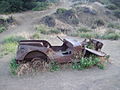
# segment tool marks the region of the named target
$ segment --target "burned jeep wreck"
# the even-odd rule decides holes
[[[71,39],[64,39],[62,40],[59,36],[58,38],[63,42],[62,46],[52,46],[48,41],[44,40],[21,40],[19,43],[19,44],[16,57],[16,62],[21,65],[23,65],[27,63],[30,63],[31,67],[35,69],[40,68],[38,69],[42,70],[46,67],[48,67],[48,64],[51,62],[56,62],[61,64],[64,63],[70,63],[75,59],[73,58],[77,58],[79,63],[80,58],[85,57],[89,57],[90,55],[94,55],[99,57],[101,58],[106,56],[106,54],[102,52],[101,53],[101,49],[103,45],[103,43],[97,40],[93,39],[87,39],[89,40],[85,39],[85,40],[81,42]]]

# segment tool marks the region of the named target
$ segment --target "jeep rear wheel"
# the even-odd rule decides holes
[[[34,58],[33,60],[32,58],[31,64],[32,68],[36,71],[42,71],[46,70],[46,66],[47,62],[40,58]]]

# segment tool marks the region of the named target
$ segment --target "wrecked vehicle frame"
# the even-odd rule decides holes
[[[33,64],[36,65],[41,66],[39,65],[45,66],[42,64],[53,62],[62,63],[60,64],[65,63],[73,62],[74,60],[78,60],[79,62],[80,58],[85,57],[89,57],[91,55],[95,55],[99,57],[105,57],[106,55],[105,53],[101,52],[101,49],[103,45],[103,43],[97,40],[93,39],[88,39],[88,41],[85,39],[84,41],[80,42],[76,40],[70,39],[64,39],[62,40],[59,36],[58,38],[64,43],[60,46],[52,46],[48,41],[44,40],[21,40],[19,43],[19,44],[16,57],[16,62],[19,64],[23,64],[29,62],[35,63]],[[92,46],[93,44],[94,49],[87,48],[88,44],[91,44],[92,42]]]

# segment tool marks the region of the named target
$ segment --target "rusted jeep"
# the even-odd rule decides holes
[[[62,46],[52,46],[48,41],[44,40],[23,40],[19,42],[19,44],[16,58],[16,62],[20,64],[25,64],[23,63],[31,62],[33,65],[33,67],[39,66],[42,67],[45,65],[43,64],[50,63],[52,61],[60,63],[66,63],[71,62],[76,58],[86,57],[94,54],[95,55],[101,57],[103,57],[107,54],[100,52],[102,51],[98,51],[102,48],[103,45],[104,44],[99,41],[92,39],[91,38],[88,42],[85,38],[85,40],[81,42],[75,40],[69,39],[64,39],[62,40],[59,36],[58,38],[63,42]],[[86,45],[90,44],[88,43],[92,43],[93,46],[94,44],[94,49],[87,48]]]

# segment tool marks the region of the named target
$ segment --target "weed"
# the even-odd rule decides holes
[[[17,47],[17,43],[6,43],[0,46],[1,53],[0,51],[0,57],[4,57],[2,56],[7,55],[10,53],[14,53],[16,51]]]
[[[3,43],[16,43],[21,40],[24,40],[25,38],[21,36],[10,36],[6,37],[3,41]]]
[[[57,29],[48,27],[44,25],[38,25],[37,27],[36,25],[36,30],[41,33],[44,34],[57,34],[61,32]]]
[[[98,57],[94,56],[89,56],[91,57],[87,57],[81,58],[79,63],[75,62],[74,64],[73,62],[72,68],[77,70],[81,70],[92,67],[92,66],[97,65],[97,67],[100,62],[100,59]]]
[[[118,23],[109,23],[107,27],[109,28],[120,29],[120,24]]]
[[[6,29],[4,26],[0,26],[0,33],[4,32]]]
[[[105,39],[114,40],[118,40],[120,38],[120,34],[116,33],[108,33],[110,34],[105,34],[100,38]]]
[[[88,32],[84,33],[86,32],[81,32],[83,33],[79,33],[79,36],[82,38],[95,38],[97,34],[90,32],[92,33]]]
[[[31,10],[35,11],[39,11],[47,9],[50,4],[47,2],[36,2],[36,7]]]
[[[32,36],[33,39],[39,39],[40,37],[40,33],[34,33]]]
[[[58,8],[56,11],[57,14],[61,14],[65,12],[66,11],[68,11],[64,8]]]
[[[83,27],[80,28],[76,31],[81,32],[91,32],[91,30],[87,28]]]
[[[52,34],[59,34],[61,32],[57,29],[51,29],[49,32]]]
[[[15,58],[13,58],[10,62],[9,66],[10,70],[10,72],[14,75],[16,75],[16,72],[19,66],[20,65],[16,63]]]
[[[60,70],[60,67],[57,62],[51,62],[50,65],[50,71],[53,71],[51,72],[56,71]]]
[[[26,39],[20,36],[10,36],[8,37],[3,40],[3,44],[0,45],[0,49],[1,53],[0,51],[0,57],[4,57],[2,56],[7,55],[10,53],[14,53],[15,52],[17,48],[18,42],[19,41],[22,39],[23,40],[24,39]]]
[[[104,64],[97,64],[98,68],[103,69],[105,68]]]
[[[36,28],[37,31],[43,34],[48,34],[48,30],[49,32],[48,28],[49,29],[47,26],[43,25],[37,25]]]
[[[114,10],[118,8],[117,6],[113,4],[110,4],[105,7],[111,10]]]

